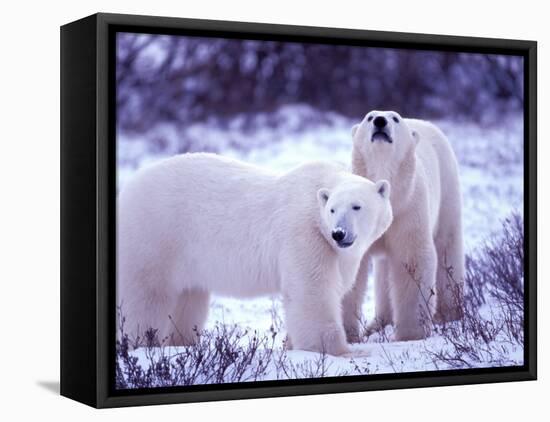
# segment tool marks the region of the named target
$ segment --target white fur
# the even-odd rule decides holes
[[[251,165],[212,154],[199,153],[176,156],[141,170],[127,185],[118,197],[117,299],[126,318],[126,329],[132,337],[151,327],[158,329],[159,338],[168,338],[168,344],[185,345],[196,342],[196,330],[202,330],[208,314],[210,293],[245,298],[282,292],[288,333],[294,348],[338,354],[349,353],[342,322],[341,299],[354,283],[358,266],[367,249],[392,222],[388,182],[375,183],[345,171],[340,165],[319,162],[306,164],[280,176]],[[330,235],[336,224],[345,225],[356,239],[350,248],[340,248]],[[361,211],[352,210],[351,205],[361,205]]]
[[[464,262],[462,224],[462,204],[456,159],[448,141],[442,132],[430,122],[403,118],[393,111],[372,111],[366,115],[363,121],[352,129],[353,141],[352,163],[354,173],[374,180],[382,178],[389,180],[392,186],[391,200],[394,219],[389,229],[372,247],[368,254],[374,258],[375,274],[375,320],[370,325],[370,330],[394,322],[396,340],[419,339],[429,335],[430,318],[435,317],[435,321],[448,321],[460,318],[462,314],[461,302],[464,278]],[[356,284],[344,301],[344,318],[346,331],[351,341],[358,335],[358,317],[367,279],[368,259],[366,255],[359,270]],[[374,119],[377,115],[385,117],[388,123],[387,128],[393,143],[374,138]]]

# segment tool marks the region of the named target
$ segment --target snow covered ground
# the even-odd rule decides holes
[[[212,123],[194,125],[179,131],[171,126],[159,126],[146,135],[134,136],[118,134],[118,184],[119,190],[138,168],[165,157],[188,151],[212,151],[280,171],[284,171],[309,160],[336,160],[349,164],[351,156],[351,127],[356,122],[335,113],[321,113],[306,106],[297,105],[285,107],[274,113],[251,116],[238,116],[223,126]],[[446,120],[436,122],[448,136],[459,161],[463,197],[465,242],[468,254],[481,245],[483,241],[501,228],[501,221],[513,211],[523,212],[523,123],[521,115],[509,116],[497,125],[482,127],[475,123]],[[424,341],[400,342],[387,342],[386,336],[373,335],[367,343],[352,346],[356,349],[368,351],[369,356],[354,359],[327,357],[327,375],[421,371],[451,368],[435,364],[429,351],[442,350],[449,346],[443,337],[435,335]],[[274,321],[283,317],[279,297],[248,300],[213,297],[207,328],[212,329],[216,323],[237,324],[241,327],[267,334]],[[523,364],[523,348],[502,340],[505,358],[494,362],[490,355],[485,362],[463,363],[464,367],[472,366],[519,365]],[[288,357],[296,364],[317,359],[319,354],[300,351],[287,351]],[[369,320],[374,316],[373,283],[370,279],[363,315]],[[480,313],[488,315],[492,312],[489,304],[480,309]],[[282,346],[284,332],[277,337],[277,348]],[[145,365],[143,353],[138,350],[136,354]],[[267,373],[266,379],[274,378]]]

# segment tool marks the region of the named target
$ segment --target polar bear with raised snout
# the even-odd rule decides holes
[[[117,285],[117,300],[125,317],[125,328],[131,338],[150,328],[158,329],[157,336],[173,346],[194,344],[208,316],[210,293],[243,298],[282,293],[287,333],[294,348],[340,355],[350,352],[343,327],[341,302],[344,295],[353,285],[360,262],[367,249],[391,225],[390,184],[383,180],[375,183],[346,171],[341,165],[313,161],[281,176],[254,166],[212,154],[198,153],[180,155],[160,162],[142,170],[124,187],[118,198]]]
[[[404,119],[395,111],[371,111],[352,130],[353,143],[352,162],[353,173],[375,180],[386,179],[392,184],[391,201],[394,217],[391,227],[372,247],[368,254],[374,258],[375,308],[375,319],[370,325],[369,330],[377,329],[391,323],[395,325],[394,339],[399,340],[421,339],[430,334],[431,321],[449,321],[459,319],[462,314],[462,296],[464,277],[464,261],[462,223],[462,204],[457,161],[448,141],[442,132],[430,122],[412,119]],[[365,256],[359,271],[356,284],[344,301],[344,322],[348,338],[352,340],[358,337],[358,318],[367,279],[368,264]]]

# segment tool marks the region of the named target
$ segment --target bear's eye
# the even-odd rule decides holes
[[[330,212],[333,213],[335,212],[334,209],[331,209]]]
[[[368,117],[367,121],[369,122],[373,120],[373,116],[372,115]]]
[[[393,116],[393,120],[397,123],[399,123],[399,119],[395,116]]]
[[[356,205],[351,208],[356,211],[357,211],[361,209],[361,207],[357,205]]]

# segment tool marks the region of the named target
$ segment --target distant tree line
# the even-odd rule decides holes
[[[119,34],[117,41],[117,123],[122,130],[143,131],[157,123],[168,122],[183,125],[212,118],[222,121],[236,114],[260,111],[269,112],[285,104],[300,103],[358,118],[371,109],[394,109],[407,116],[435,118],[452,114],[458,118],[477,119],[486,113],[502,113],[521,109],[523,105],[523,63],[521,58],[510,56],[314,44],[137,34]]]

